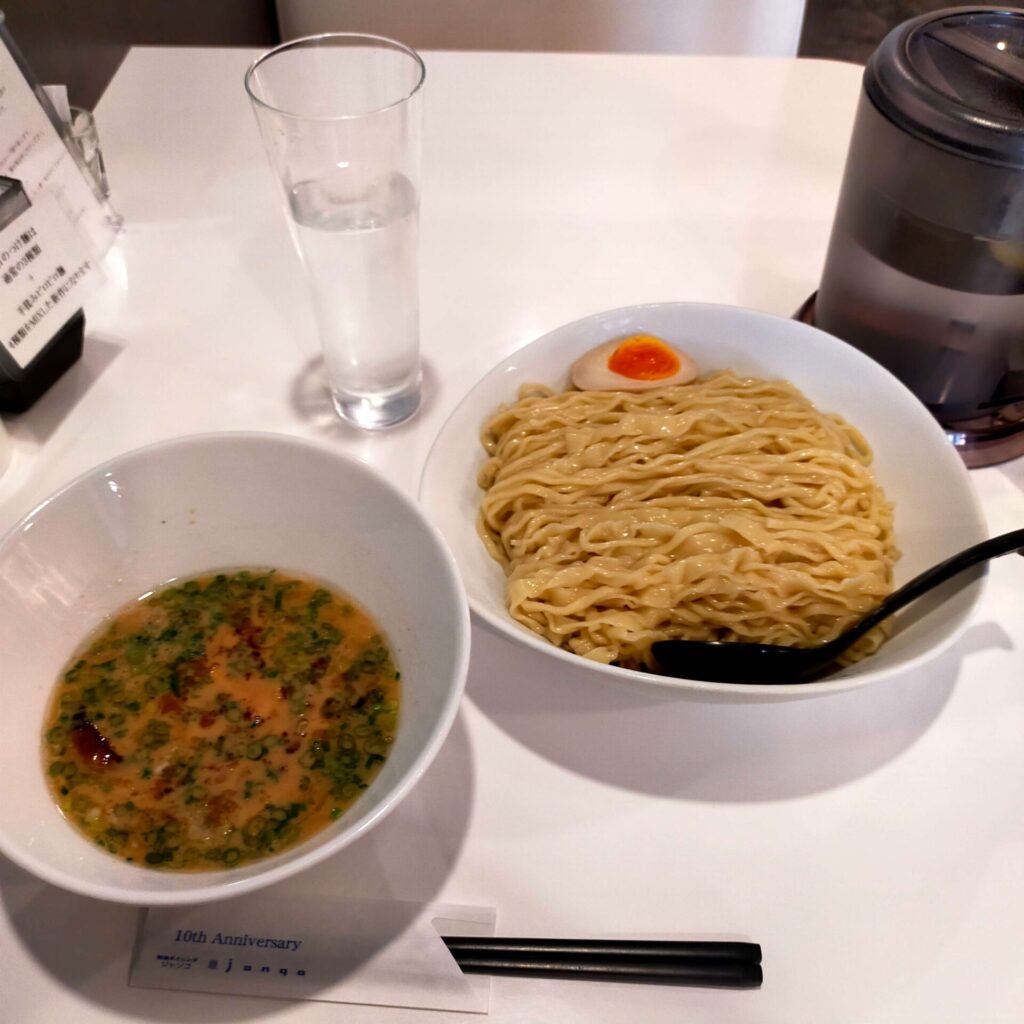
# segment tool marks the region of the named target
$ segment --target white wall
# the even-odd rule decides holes
[[[795,56],[799,40],[805,0],[276,0],[282,38],[286,40],[327,31],[357,31],[388,36],[420,49],[477,49],[621,52],[741,54]]]

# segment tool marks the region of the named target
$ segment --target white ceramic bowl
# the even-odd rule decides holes
[[[925,407],[889,372],[850,346],[825,333],[798,322],[740,308],[692,303],[665,303],[611,310],[565,325],[529,344],[491,370],[468,394],[442,428],[429,455],[420,486],[421,504],[446,538],[461,570],[473,612],[499,632],[560,662],[589,665],[595,673],[629,685],[672,689],[681,695],[722,702],[803,698],[846,689],[910,668],[951,645],[964,628],[979,595],[983,570],[975,570],[973,581],[941,604],[938,599],[956,589],[957,581],[904,612],[893,635],[877,654],[814,684],[770,687],[681,680],[589,662],[550,644],[508,616],[504,600],[504,573],[486,552],[474,528],[481,493],[475,479],[485,457],[478,438],[482,425],[501,404],[514,401],[519,386],[530,381],[567,388],[569,367],[578,356],[608,339],[641,332],[657,335],[691,354],[705,373],[729,367],[742,374],[791,380],[823,411],[837,412],[861,429],[874,449],[876,477],[895,506],[896,542],[903,554],[896,567],[896,585],[987,536],[984,520],[966,469]],[[924,602],[933,610],[922,616]]]
[[[197,903],[250,892],[322,860],[368,830],[405,796],[437,753],[456,714],[469,660],[469,613],[456,567],[440,536],[408,498],[361,463],[314,444],[271,434],[214,434],[169,441],[119,457],[83,475],[36,508],[0,542],[0,679],[3,685],[5,740],[0,746],[0,775],[5,781],[0,850],[42,879],[83,894],[124,903],[159,905]],[[61,817],[43,778],[41,737],[45,712],[60,670],[77,647],[105,617],[162,582],[219,569],[269,566],[314,577],[348,592],[372,614],[388,636],[402,674],[403,691],[398,730],[392,752],[372,785],[338,822],[290,851],[236,870],[194,873],[161,872],[127,864],[97,848]]]

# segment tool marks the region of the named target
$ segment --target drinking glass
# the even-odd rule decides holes
[[[403,421],[417,410],[420,392],[418,273],[418,233],[423,67],[419,54],[392,39],[349,33],[328,33],[285,43],[259,58],[246,72],[245,83],[272,168],[281,187],[290,231],[306,272],[334,406],[342,418],[364,429],[379,429]]]

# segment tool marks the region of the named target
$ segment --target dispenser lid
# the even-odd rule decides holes
[[[958,7],[908,20],[889,33],[868,61],[864,82],[866,93],[883,114],[906,131],[969,157],[1024,169],[1024,11],[990,7]]]

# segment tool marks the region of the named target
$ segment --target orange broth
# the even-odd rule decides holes
[[[106,623],[71,661],[60,678],[48,717],[44,743],[45,766],[54,797],[67,819],[105,850],[136,865],[165,869],[204,870],[243,865],[288,848],[334,822],[371,782],[389,753],[397,726],[400,683],[387,643],[372,618],[350,598],[310,580],[271,571],[241,571],[178,582],[135,602]]]

